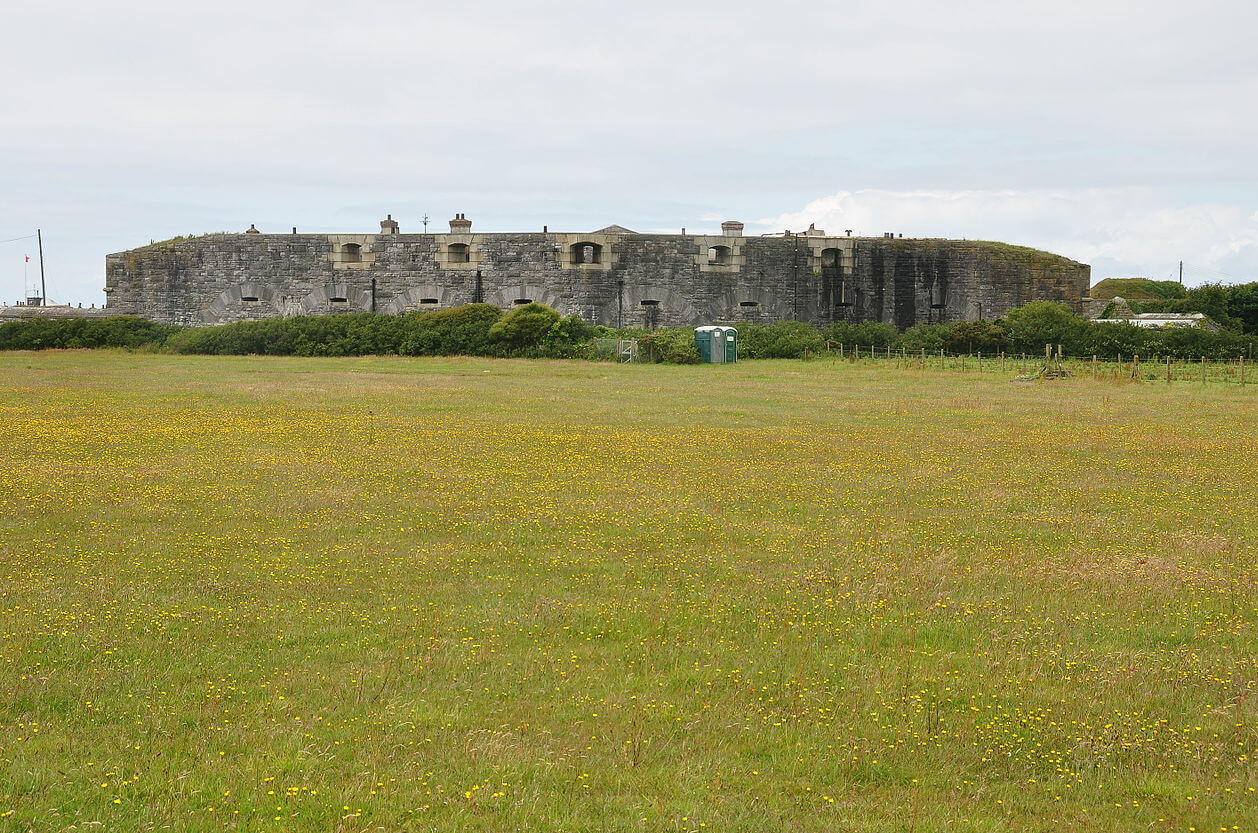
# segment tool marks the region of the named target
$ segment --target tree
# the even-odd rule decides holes
[[[1187,298],[1179,303],[1183,305],[1183,312],[1199,312],[1207,315],[1220,326],[1237,329],[1229,313],[1229,296],[1232,290],[1219,284],[1206,284],[1187,290]]]
[[[1005,324],[1015,348],[1031,353],[1038,353],[1047,345],[1072,345],[1083,336],[1090,323],[1078,317],[1064,304],[1047,301],[1033,301],[1019,308],[1012,310],[1006,315]]]
[[[1243,332],[1250,334],[1258,334],[1258,281],[1230,287],[1227,308],[1229,316],[1242,322]]]

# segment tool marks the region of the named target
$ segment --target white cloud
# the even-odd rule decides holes
[[[887,231],[910,237],[936,237],[996,240],[1046,249],[1093,265],[1093,280],[1116,276],[1147,276],[1164,279],[1176,276],[1180,259],[1185,262],[1186,282],[1258,280],[1258,214],[1251,207],[1217,202],[1183,203],[1150,187],[1067,190],[850,190],[813,200],[801,209],[755,222],[756,231],[802,230],[812,223],[834,235],[851,228],[856,236],[878,236]]]

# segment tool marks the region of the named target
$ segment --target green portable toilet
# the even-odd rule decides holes
[[[737,361],[737,331],[734,327],[716,326],[703,326],[695,329],[695,341],[700,357],[700,361],[706,363],[732,363]]]
[[[738,359],[738,335],[737,330],[733,327],[724,327],[724,362],[729,363],[735,363]]]
[[[699,357],[700,363],[707,363],[711,361],[712,327],[700,327],[695,329],[695,342]]]

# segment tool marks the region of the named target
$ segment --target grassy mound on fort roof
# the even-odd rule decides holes
[[[0,445],[0,830],[465,831],[1096,831],[1249,829],[1258,809],[1258,662],[1251,648],[1258,621],[1255,385],[1141,385],[1089,378],[1011,386],[1008,374],[960,374],[865,363],[764,361],[717,367],[473,359],[216,357],[81,351],[0,354],[0,395],[8,441]]]
[[[975,241],[996,251],[1026,260],[1035,260],[1044,259],[1060,261],[1064,259],[1062,255],[1026,246],[997,241]]]
[[[1182,298],[1186,296],[1186,290],[1184,286],[1174,281],[1158,281],[1142,278],[1108,278],[1098,282],[1090,289],[1090,296],[1095,299],[1107,300],[1119,297],[1129,300],[1152,300]]]

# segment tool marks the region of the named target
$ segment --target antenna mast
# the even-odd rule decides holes
[[[41,295],[40,306],[47,306],[47,298],[44,265],[44,260],[42,246],[42,231],[37,228],[37,237],[40,265],[41,287]]]

